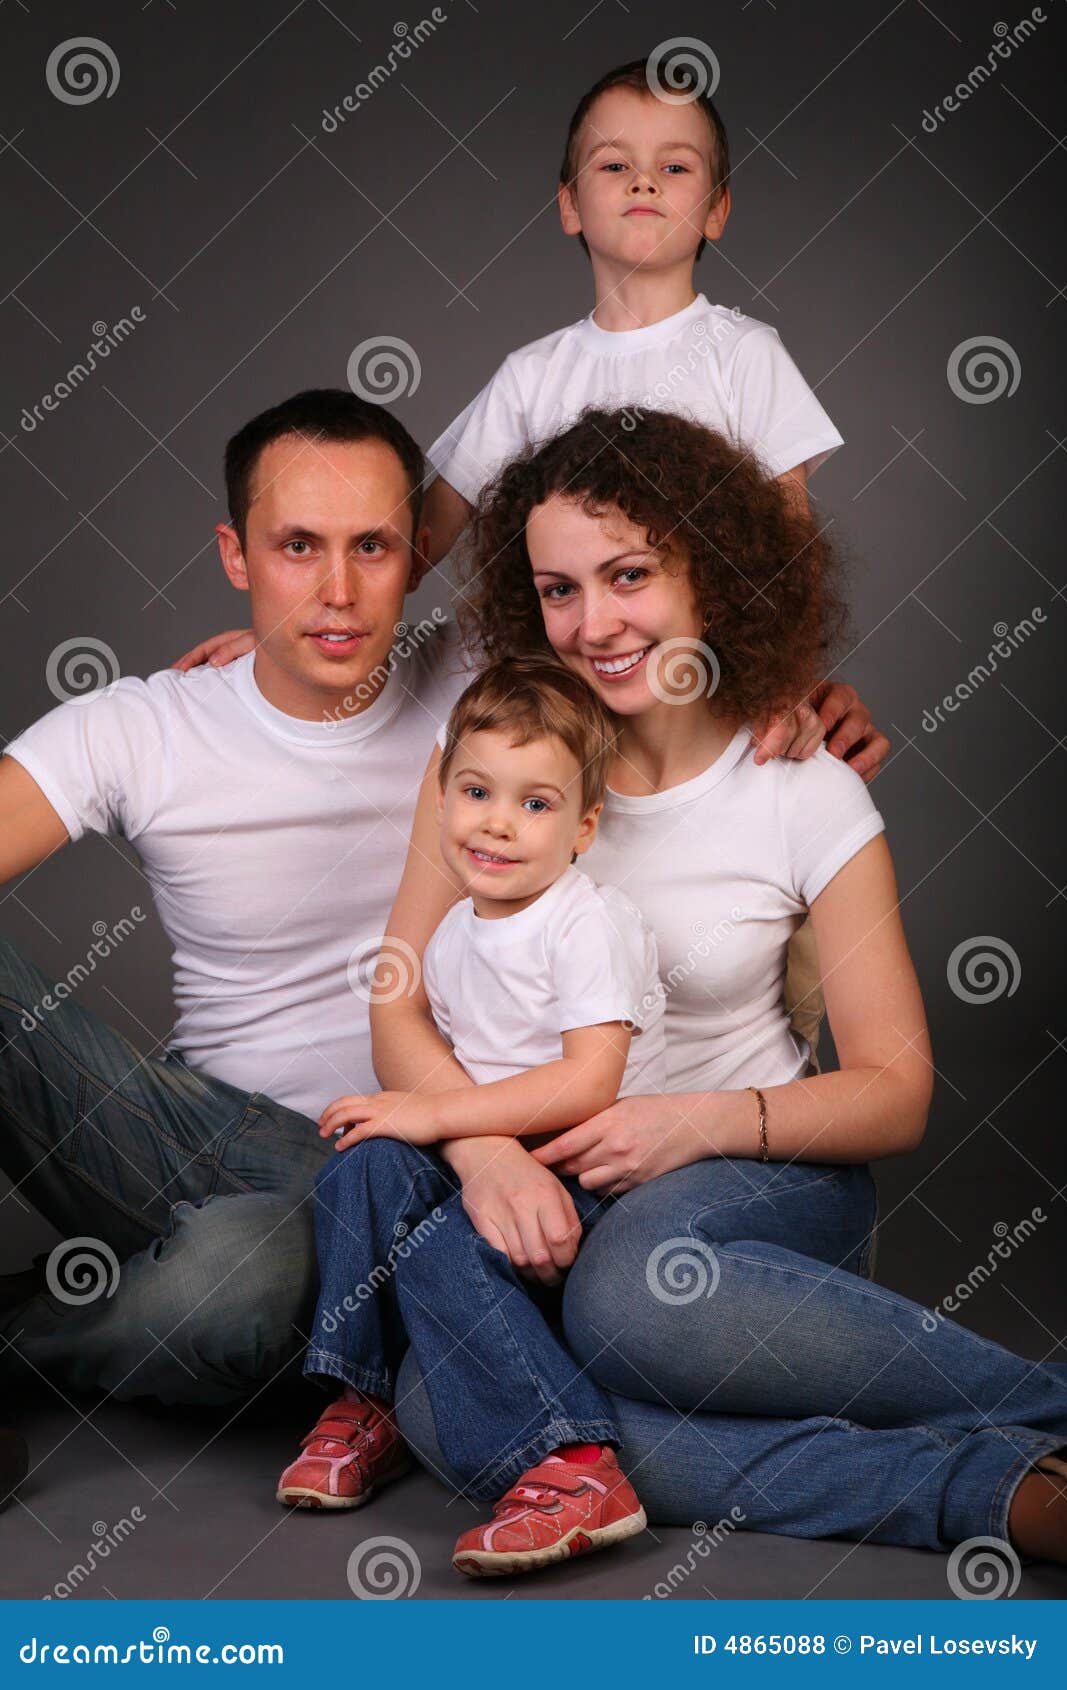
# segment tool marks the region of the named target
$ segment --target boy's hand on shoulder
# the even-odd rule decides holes
[[[349,1095],[337,1099],[324,1110],[319,1122],[319,1136],[325,1138],[338,1134],[334,1149],[341,1150],[372,1137],[389,1137],[413,1144],[433,1144],[442,1136],[434,1109],[433,1095],[389,1091],[370,1095]]]
[[[759,766],[781,755],[801,760],[811,756],[824,741],[830,754],[847,761],[866,783],[871,781],[878,772],[890,749],[890,741],[873,724],[867,707],[849,683],[828,680],[817,684],[807,699],[793,710],[758,725],[752,741],[757,748],[754,760]]]

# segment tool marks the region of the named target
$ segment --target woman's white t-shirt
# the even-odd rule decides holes
[[[562,1058],[562,1033],[615,1020],[636,1025],[619,1096],[664,1091],[666,1079],[663,1014],[654,936],[629,898],[615,888],[597,886],[573,865],[536,900],[511,916],[478,918],[469,898],[452,907],[433,934],[423,956],[423,980],[435,1021],[471,1079],[480,1084],[500,1080]]]
[[[787,943],[806,911],[840,869],[885,826],[860,776],[821,746],[806,762],[780,758],[759,767],[754,763],[750,729],[741,728],[715,763],[693,779],[647,797],[608,792],[596,839],[583,860],[599,883],[620,887],[639,908],[656,935],[665,1005],[668,1091],[704,1091],[786,1083],[804,1073],[808,1059],[808,1046],[791,1033],[783,995]]]
[[[651,408],[678,413],[727,435],[735,443],[752,451],[775,476],[804,464],[810,475],[844,441],[772,326],[710,302],[700,293],[687,307],[651,325],[621,332],[602,329],[591,315],[511,352],[488,382],[432,444],[426,455],[434,470],[472,504],[495,473],[531,442],[540,442],[571,424],[585,406]]]

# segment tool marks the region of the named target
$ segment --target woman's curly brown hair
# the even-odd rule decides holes
[[[457,610],[469,646],[490,660],[507,660],[521,653],[550,651],[526,545],[526,524],[531,511],[557,493],[595,516],[615,509],[644,530],[647,545],[666,548],[687,569],[707,637],[722,672],[713,700],[717,712],[752,723],[800,702],[822,675],[846,624],[839,552],[771,474],[727,438],[680,415],[652,409],[610,410],[589,407],[565,430],[523,452],[501,470],[483,492],[474,515],[470,545],[463,549]]]

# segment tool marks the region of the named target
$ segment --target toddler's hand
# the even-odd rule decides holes
[[[338,1135],[335,1148],[341,1150],[371,1137],[390,1137],[414,1144],[432,1144],[440,1138],[440,1130],[434,1117],[432,1097],[393,1091],[370,1095],[350,1095],[337,1099],[326,1108],[320,1118],[319,1137]]]

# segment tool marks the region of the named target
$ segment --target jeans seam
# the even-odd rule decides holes
[[[833,1173],[827,1173],[800,1184],[784,1184],[775,1191],[773,1178],[767,1187],[757,1191],[750,1191],[710,1205],[704,1205],[693,1214],[689,1223],[690,1229],[699,1216],[705,1214],[716,1214],[727,1208],[757,1203],[763,1198],[773,1194],[777,1199],[783,1196],[805,1196],[818,1186],[836,1178]]]
[[[109,1205],[150,1232],[145,1247],[155,1239],[163,1236],[163,1232],[154,1230],[151,1223],[146,1220],[144,1210],[131,1208],[116,1196],[113,1190],[101,1185],[80,1165],[68,1162],[64,1159],[63,1166],[72,1177],[77,1178],[106,1200]],[[13,1120],[24,1135],[43,1148],[46,1154],[55,1148],[30,1131],[21,1117],[0,1099],[0,1112]]]
[[[316,1346],[309,1346],[302,1371],[306,1377],[321,1374],[338,1379],[354,1388],[392,1401],[396,1385],[388,1374],[377,1374],[371,1370],[349,1363],[345,1358]]]

